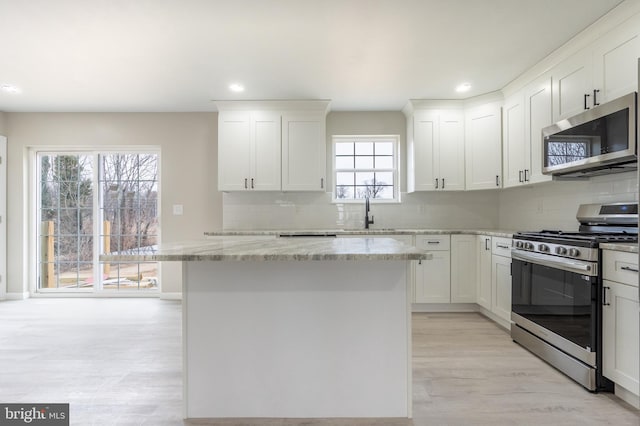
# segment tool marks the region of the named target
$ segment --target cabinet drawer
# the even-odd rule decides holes
[[[634,253],[616,251],[612,250],[603,250],[603,278],[609,280],[637,287],[638,285],[638,254]]]
[[[416,247],[424,250],[435,251],[446,251],[450,250],[450,235],[435,235],[431,236],[423,235],[417,235],[416,238]]]
[[[492,237],[492,254],[507,257],[511,257],[511,253],[512,239],[508,238],[498,237]]]

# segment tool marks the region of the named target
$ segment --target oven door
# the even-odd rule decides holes
[[[596,367],[596,359],[598,328],[597,314],[598,278],[597,263],[572,260],[550,255],[522,251],[514,249],[512,253],[512,319],[516,324],[556,347],[589,365]]]

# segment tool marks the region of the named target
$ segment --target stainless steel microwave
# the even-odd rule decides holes
[[[558,122],[542,130],[543,144],[543,173],[558,176],[588,176],[628,171],[637,169],[637,129],[636,116],[637,94],[634,92],[583,112],[570,118]]]

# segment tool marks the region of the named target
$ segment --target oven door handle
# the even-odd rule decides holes
[[[580,261],[543,254],[530,252],[523,252],[516,249],[512,249],[512,258],[515,259],[540,265],[589,276],[598,276],[598,270],[596,263]]]

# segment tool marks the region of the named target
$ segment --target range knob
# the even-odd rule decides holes
[[[578,257],[580,255],[580,251],[576,248],[573,248],[569,249],[569,255],[572,257]]]
[[[541,252],[549,252],[550,250],[549,246],[545,244],[542,244],[538,245],[538,250]]]
[[[558,247],[556,247],[555,252],[559,255],[566,255],[568,251],[567,248],[560,246]]]
[[[533,250],[534,248],[534,244],[530,242],[526,242],[524,245],[524,248],[527,250]]]
[[[518,248],[522,248],[524,247],[524,243],[521,241],[516,241],[516,247]]]

